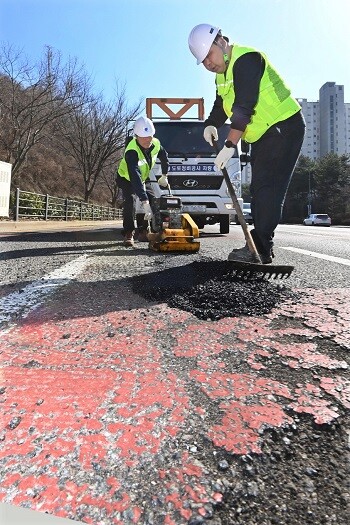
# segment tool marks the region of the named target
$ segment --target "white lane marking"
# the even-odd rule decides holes
[[[87,263],[88,254],[85,254],[80,257],[70,262],[48,274],[43,276],[40,280],[34,281],[21,290],[8,295],[0,300],[0,323],[11,320],[16,314],[21,313],[22,317],[26,317],[30,311],[38,307],[46,296],[50,294],[60,287],[71,281],[84,268]]]
[[[304,231],[294,230],[284,230],[283,233],[287,234],[298,235],[317,236],[324,236],[328,234],[325,232],[319,232],[311,231],[313,232],[307,231],[309,232]],[[334,229],[330,234],[332,236],[334,233]]]
[[[350,266],[350,260],[342,258],[319,253],[292,247],[280,247],[280,248],[294,252],[326,260],[333,262],[334,262],[348,266]]]

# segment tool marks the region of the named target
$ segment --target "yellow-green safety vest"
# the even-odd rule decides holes
[[[250,143],[257,141],[271,126],[280,121],[285,120],[298,112],[301,108],[297,101],[291,96],[291,92],[283,80],[268,60],[265,54],[253,48],[238,45],[234,45],[226,74],[217,74],[216,79],[217,93],[222,98],[224,110],[228,117],[232,118],[232,108],[235,98],[235,93],[233,73],[233,68],[234,64],[239,57],[246,53],[253,52],[260,52],[265,61],[265,70],[260,82],[260,88],[258,100],[255,108],[255,112],[252,117],[243,134],[242,138],[246,141]]]
[[[161,146],[160,142],[157,138],[153,137],[151,145],[155,145],[151,152],[151,166],[149,166],[148,162],[143,152],[139,146],[135,138],[132,139],[127,146],[124,153],[124,156],[121,161],[118,168],[118,174],[126,179],[130,181],[130,176],[125,158],[125,153],[129,150],[136,150],[138,157],[138,166],[140,170],[142,183],[148,179],[150,171],[153,167],[156,161]]]

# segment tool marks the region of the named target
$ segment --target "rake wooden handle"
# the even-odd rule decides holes
[[[238,200],[232,183],[229,176],[226,168],[225,167],[220,171],[222,171],[224,178],[226,184],[237,215],[238,220],[242,228],[247,245],[249,250],[253,255],[257,263],[262,263],[261,259],[249,230],[247,224],[245,220]],[[220,150],[219,149],[217,142],[213,141],[213,145],[216,153],[218,154]]]

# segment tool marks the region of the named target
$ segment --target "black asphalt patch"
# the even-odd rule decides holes
[[[275,283],[265,280],[249,278],[245,280],[236,276],[232,270],[232,265],[226,261],[196,261],[187,265],[139,276],[132,279],[133,292],[150,300],[166,302],[169,306],[183,310],[191,313],[201,320],[218,320],[225,317],[250,316],[261,316],[270,312],[278,304],[286,299],[298,297],[285,284]]]

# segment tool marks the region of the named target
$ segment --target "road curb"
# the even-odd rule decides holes
[[[74,230],[89,227],[93,227],[97,229],[102,228],[110,228],[115,227],[119,228],[122,224],[122,220],[116,220],[112,221],[0,221],[0,234],[13,233],[29,232],[67,230]]]

